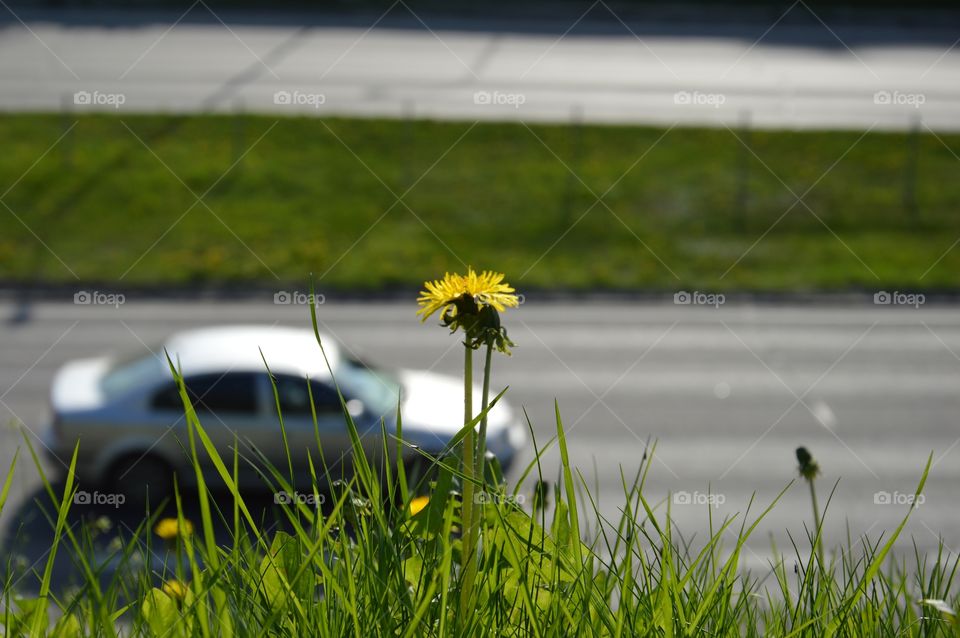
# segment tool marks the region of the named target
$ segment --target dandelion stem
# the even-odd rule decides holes
[[[463,586],[461,593],[461,608],[465,619],[469,603],[468,599],[474,584],[477,570],[477,558],[480,535],[481,507],[480,499],[474,497],[476,488],[472,484],[464,489],[464,534],[463,556],[465,560]],[[485,413],[480,423],[478,436],[473,450],[470,449],[470,443],[466,444],[465,454],[473,455],[472,472],[465,467],[464,474],[479,479],[482,487],[485,483],[485,446],[487,419]],[[485,412],[489,403],[490,372],[492,360],[492,347],[488,342],[485,357],[481,411]],[[473,436],[472,429],[464,440],[472,442]],[[465,392],[470,392],[472,388],[465,388]],[[470,498],[466,495],[470,489]]]
[[[463,574],[460,602],[461,617],[465,620],[468,616],[476,572],[474,528],[473,523],[475,469],[474,464],[476,448],[473,428],[467,431],[464,439],[462,457],[462,468],[465,478],[463,488],[461,512],[463,533],[462,538],[461,566]],[[472,378],[472,349],[465,343],[464,366],[464,425],[473,419],[472,398],[473,387]]]
[[[819,561],[822,569],[824,565],[823,546],[821,536],[821,522],[815,488],[812,477],[808,482],[810,490],[815,526],[815,535],[814,540]]]
[[[472,389],[472,354],[473,350],[465,345],[464,368],[464,424],[469,423],[473,417],[472,400],[473,396]]]
[[[813,550],[816,551],[821,567],[824,567],[823,550],[821,536],[821,522],[814,484],[815,479],[820,472],[819,466],[806,447],[798,447],[795,452],[799,465],[798,469],[801,477],[806,480],[809,486],[813,511],[815,527],[815,533],[813,543]]]
[[[492,362],[492,344],[488,343],[486,347],[483,378],[481,411],[483,414],[479,427],[479,433],[477,445],[475,465],[477,469],[477,474],[480,480],[485,482],[485,465],[486,443],[487,424],[488,420],[486,412],[489,405],[489,393]]]

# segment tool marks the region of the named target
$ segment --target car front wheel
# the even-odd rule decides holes
[[[173,469],[166,461],[153,455],[129,455],[122,458],[111,467],[104,482],[103,488],[125,495],[130,504],[137,505],[148,503],[152,506],[159,505],[164,499],[173,498]]]

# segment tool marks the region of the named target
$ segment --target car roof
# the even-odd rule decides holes
[[[182,373],[186,376],[196,374],[234,372],[266,372],[265,360],[274,374],[291,374],[316,378],[329,378],[330,373],[312,330],[275,326],[240,325],[208,327],[179,332],[171,336],[164,345],[175,364],[179,363]],[[332,340],[321,334],[325,351],[331,367],[336,368],[340,360],[339,348]]]

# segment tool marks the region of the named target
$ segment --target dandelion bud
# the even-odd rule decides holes
[[[801,446],[796,449],[796,455],[799,465],[798,469],[801,476],[808,481],[812,481],[819,473],[819,466],[806,448]]]

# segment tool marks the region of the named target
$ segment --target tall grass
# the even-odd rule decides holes
[[[644,488],[651,465],[647,455],[633,477],[622,476],[623,501],[618,520],[602,517],[581,474],[571,467],[559,407],[556,411],[556,436],[542,446],[514,484],[508,486],[495,467],[478,479],[467,478],[451,455],[431,456],[404,443],[400,417],[395,437],[381,427],[382,453],[366,454],[357,427],[344,404],[344,420],[353,444],[350,474],[330,472],[320,444],[310,452],[313,495],[330,497],[324,508],[299,501],[280,507],[283,530],[269,530],[238,486],[239,453],[223,458],[196,415],[176,366],[171,362],[184,404],[188,435],[184,446],[195,470],[196,493],[173,495],[177,533],[162,543],[152,534],[156,513],[111,550],[109,572],[91,560],[91,532],[66,524],[76,488],[73,461],[61,488],[43,480],[55,509],[53,545],[45,567],[37,572],[39,594],[27,598],[5,577],[1,620],[4,636],[368,636],[763,636],[951,636],[960,634],[953,613],[958,602],[952,586],[957,565],[941,552],[932,557],[917,555],[913,568],[887,564],[887,557],[910,515],[881,543],[852,543],[823,563],[814,551],[793,547],[794,559],[772,562],[773,580],[763,583],[741,567],[741,551],[762,518],[777,505],[778,496],[755,516],[718,522],[699,551],[680,540],[669,509],[647,501]],[[469,594],[470,614],[461,614],[461,495],[468,480],[482,497],[479,524],[482,529],[477,579]],[[51,579],[57,553],[68,553],[82,573],[81,587],[66,592]],[[267,468],[262,476],[269,490],[294,492],[291,468]],[[559,485],[545,482],[542,452],[557,444],[561,460]],[[420,454],[431,466],[425,478],[411,475],[404,458]],[[135,560],[142,545],[164,557],[162,569]],[[187,533],[186,499],[200,512],[192,533]],[[453,438],[451,449],[482,420],[482,411]],[[0,509],[5,503],[15,470],[11,467],[0,495]],[[516,496],[535,492],[530,510]],[[918,495],[930,468],[929,460],[918,480]],[[229,541],[217,540],[214,530],[226,528]],[[732,546],[720,540],[737,529]]]

